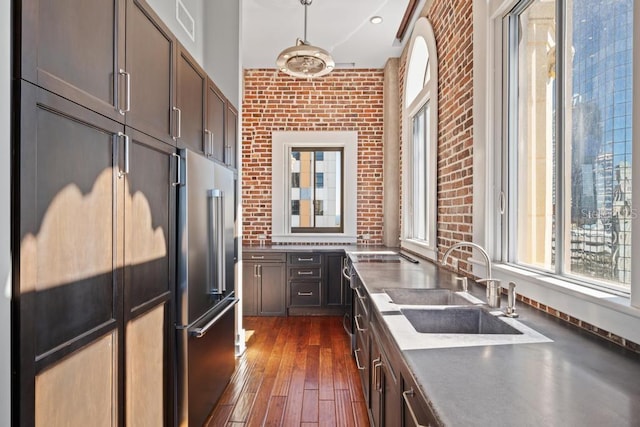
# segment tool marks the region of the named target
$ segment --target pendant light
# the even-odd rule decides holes
[[[327,74],[333,70],[335,63],[330,54],[324,49],[311,45],[307,40],[307,7],[312,4],[312,0],[299,0],[304,7],[304,36],[303,40],[297,39],[296,45],[283,50],[278,57],[276,63],[278,68],[283,72],[293,77],[308,78],[319,77]]]

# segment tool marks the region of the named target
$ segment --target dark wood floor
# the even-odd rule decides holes
[[[207,423],[207,427],[224,426],[369,426],[368,418],[358,372],[350,352],[349,339],[342,327],[342,319],[338,317],[244,317],[244,328],[254,333],[248,342],[247,350],[237,361],[236,372]]]

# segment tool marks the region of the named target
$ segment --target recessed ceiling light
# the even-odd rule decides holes
[[[379,24],[383,22],[383,18],[379,16],[374,16],[370,18],[370,22],[373,24]]]

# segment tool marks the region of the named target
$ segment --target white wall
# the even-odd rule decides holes
[[[195,41],[192,41],[176,18],[176,8],[177,0],[147,0],[147,2],[176,36],[180,42],[206,71],[223,93],[235,107],[239,109],[240,67],[239,61],[240,53],[240,0],[181,0],[183,4],[195,21]]]
[[[10,70],[11,58],[11,12],[10,1],[0,1],[0,426],[10,426],[10,393],[10,300],[5,291],[5,284],[10,273],[10,146],[10,94],[11,74]]]
[[[204,21],[204,8],[205,0],[180,0],[195,22],[195,40],[191,40],[191,38],[178,21],[176,17],[176,10],[177,0],[147,0],[147,2],[169,28],[176,36],[179,41],[196,60],[199,64],[203,65],[204,39],[203,35]]]
[[[205,25],[204,32],[205,41],[204,48],[204,68],[224,94],[235,107],[240,109],[240,80],[241,76],[240,67],[240,26],[241,2],[236,0],[208,0],[204,6]]]

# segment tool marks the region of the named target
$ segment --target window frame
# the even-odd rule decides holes
[[[337,243],[352,244],[357,243],[357,197],[344,197],[348,194],[357,194],[358,150],[358,131],[272,131],[272,158],[271,165],[272,191],[271,239],[273,243]],[[292,147],[299,148],[342,148],[343,175],[342,179],[343,191],[343,216],[342,220],[343,228],[342,232],[323,232],[295,233],[291,232],[290,216],[282,212],[290,212],[290,194],[291,182],[289,166],[289,158]]]
[[[324,188],[324,178],[322,187],[317,186],[319,172],[315,169],[315,162],[320,161],[325,161],[325,159],[319,160],[315,154],[319,152],[340,152],[340,164],[338,165],[340,169],[340,225],[336,227],[320,227],[316,226],[308,227],[300,227],[290,226],[290,233],[295,234],[322,233],[342,233],[344,229],[344,148],[340,147],[320,146],[316,147],[302,146],[291,146],[287,149],[290,154],[292,151],[303,152],[314,152],[314,168],[312,174],[314,178],[313,193],[314,191],[313,202],[313,217],[317,216],[318,202],[323,202],[315,197],[317,189]],[[291,190],[293,184],[289,179],[289,189],[287,197],[289,200],[289,207],[287,211],[289,218],[293,215],[292,210]],[[288,167],[289,176],[294,175]]]
[[[504,27],[503,19],[516,4],[517,0],[474,0],[473,94],[474,128],[473,182],[474,186],[472,224],[473,241],[486,248],[493,260],[493,277],[501,281],[503,285],[511,281],[517,284],[517,294],[635,342],[640,342],[640,269],[632,269],[631,297],[577,285],[560,277],[529,271],[506,263],[505,243],[501,231],[508,201],[501,191],[506,177],[502,174],[506,159],[501,155],[506,133],[507,98],[502,85],[507,76],[508,71],[506,58],[508,47],[505,42],[508,29]],[[486,274],[484,262],[478,257],[469,258],[474,276],[482,276]],[[634,9],[634,40],[640,40],[640,7]],[[640,71],[633,74],[633,99],[640,99]],[[640,181],[640,156],[633,156],[632,179]],[[640,42],[633,45],[634,70],[640,70]],[[632,228],[632,239],[640,242],[640,226]],[[640,123],[640,108],[633,108],[633,123]],[[640,266],[640,250],[632,253],[632,263]],[[640,141],[640,125],[633,129],[633,141]]]
[[[432,26],[426,17],[421,17],[416,21],[408,47],[408,55],[405,69],[403,115],[402,125],[403,131],[402,164],[402,223],[400,244],[402,248],[415,252],[429,259],[438,260],[437,241],[437,157],[438,135],[438,61],[435,37]],[[428,104],[428,128],[425,137],[425,155],[426,161],[424,174],[426,194],[425,227],[426,239],[417,239],[414,230],[414,206],[413,202],[415,169],[414,162],[414,134],[413,129],[414,119]],[[417,59],[412,63],[412,57],[416,43],[426,43],[427,53],[427,58],[426,62]],[[422,89],[417,93],[413,99],[408,99],[409,88],[414,82],[410,80],[411,76],[421,76]],[[411,69],[413,64],[420,64],[424,62],[424,70]]]

